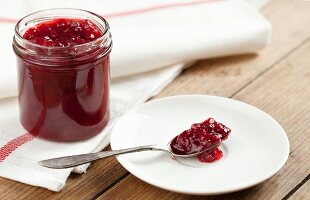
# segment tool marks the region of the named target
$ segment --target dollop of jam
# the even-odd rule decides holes
[[[219,159],[223,157],[223,152],[219,148],[220,143],[227,139],[231,131],[231,129],[227,127],[223,124],[216,121],[212,118],[210,118],[200,123],[196,123],[192,125],[190,129],[184,131],[173,139],[170,145],[170,147],[173,153],[181,155],[187,155],[203,151],[205,151],[197,156],[200,162],[212,162]]]

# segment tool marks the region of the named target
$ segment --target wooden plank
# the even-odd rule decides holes
[[[310,172],[310,140],[309,136],[310,124],[310,86],[310,70],[309,66],[310,60],[310,38],[309,41],[291,55],[257,78],[243,89],[233,96],[233,98],[249,103],[263,110],[271,115],[283,126],[287,133],[290,141],[291,149],[289,160],[286,164],[275,176],[263,183],[249,189],[235,193],[217,196],[209,196],[207,199],[280,199],[284,197],[305,178]],[[173,194],[151,186],[129,175],[121,182],[102,195],[99,199],[120,198],[124,195],[129,199],[136,199],[140,196],[150,199],[154,199],[160,196],[160,199],[170,199],[173,197],[180,199],[193,198],[186,196],[181,196],[178,194]],[[201,198],[196,195],[195,198]]]
[[[306,183],[301,186],[301,188],[299,188],[297,192],[296,192],[291,196],[288,198],[291,200],[301,200],[310,199],[310,181],[307,181]]]
[[[124,179],[115,187],[108,191],[98,198],[99,199],[120,199],[124,197],[129,200],[132,199],[136,200],[137,199],[149,199],[147,200],[156,199],[183,200],[187,200],[206,199],[206,197],[204,196],[198,196],[188,195],[171,192],[158,188],[156,188],[153,186],[145,183],[141,184],[142,183],[139,179],[132,175],[128,176]],[[121,188],[124,187],[125,185],[125,188]],[[119,194],[116,193],[119,192]]]
[[[225,96],[229,96],[233,94],[271,66],[302,43],[310,34],[310,30],[304,27],[309,27],[310,21],[310,15],[309,8],[305,2],[298,1],[294,2],[278,0],[272,2],[264,7],[263,13],[274,25],[274,36],[273,43],[258,56],[241,56],[203,61],[199,62],[196,66],[187,70],[163,92],[158,96],[165,96],[186,93],[200,93],[215,94]],[[30,199],[36,196],[46,196],[57,199],[66,197],[77,198],[87,198],[95,196],[100,192],[104,191],[127,173],[117,162],[114,158],[112,159],[99,161],[94,163],[93,168],[88,171],[86,175],[78,176],[70,176],[65,189],[60,193],[54,193],[44,189],[30,186],[0,178],[0,199],[12,197],[18,197],[22,198],[27,197]]]

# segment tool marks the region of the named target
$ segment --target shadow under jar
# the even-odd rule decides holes
[[[44,139],[63,142],[68,141],[76,141],[89,138],[99,133],[107,125],[109,118],[109,55],[111,50],[112,42],[108,23],[101,17],[93,13],[87,11],[75,9],[50,9],[37,12],[29,15],[20,20],[15,27],[15,35],[13,41],[13,48],[17,56],[20,121],[24,128],[31,134]]]

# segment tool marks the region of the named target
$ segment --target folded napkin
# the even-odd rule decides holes
[[[64,186],[67,178],[72,170],[79,173],[85,172],[87,164],[73,169],[55,170],[42,167],[37,164],[39,160],[68,155],[101,151],[109,142],[109,132],[112,126],[122,115],[154,95],[174,79],[189,62],[200,59],[236,54],[253,53],[264,47],[269,41],[271,33],[271,25],[252,7],[244,1],[240,0],[223,1],[217,0],[159,0],[147,1],[143,0],[129,1],[117,0],[113,1],[101,0],[86,1],[80,0],[56,0],[50,1],[28,0],[11,0],[0,7],[0,61],[0,71],[0,103],[0,176],[32,185],[43,187],[55,191],[60,191]],[[16,81],[16,74],[15,57],[11,45],[14,32],[14,24],[18,18],[37,10],[54,7],[72,7],[81,8],[95,12],[107,18],[110,24],[114,43],[111,56],[111,72],[112,76],[111,87],[111,119],[107,127],[98,135],[88,140],[71,143],[55,143],[36,138],[27,133],[20,124],[18,118],[18,111]]]

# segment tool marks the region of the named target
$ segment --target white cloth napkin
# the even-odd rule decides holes
[[[38,165],[37,161],[54,157],[100,151],[109,144],[109,131],[120,116],[157,93],[179,74],[187,62],[199,59],[228,55],[257,52],[269,42],[271,33],[271,25],[252,7],[242,0],[223,1],[219,0],[168,0],[156,0],[148,1],[144,0],[128,1],[117,0],[113,1],[101,0],[86,1],[80,0],[55,0],[51,1],[33,0],[11,0],[1,6],[0,11],[0,68],[0,99],[0,176],[29,184],[46,188],[55,191],[60,191],[64,186],[67,178],[73,169],[56,170],[44,168]],[[101,134],[88,140],[74,143],[60,143],[50,142],[35,138],[25,132],[18,120],[18,106],[16,97],[16,74],[15,57],[11,45],[14,28],[13,21],[31,12],[42,9],[56,7],[73,7],[94,11],[106,17],[110,24],[114,44],[111,56],[111,71],[113,80],[111,86],[111,119],[108,125]],[[74,169],[77,173],[85,172],[87,165],[85,165]]]

